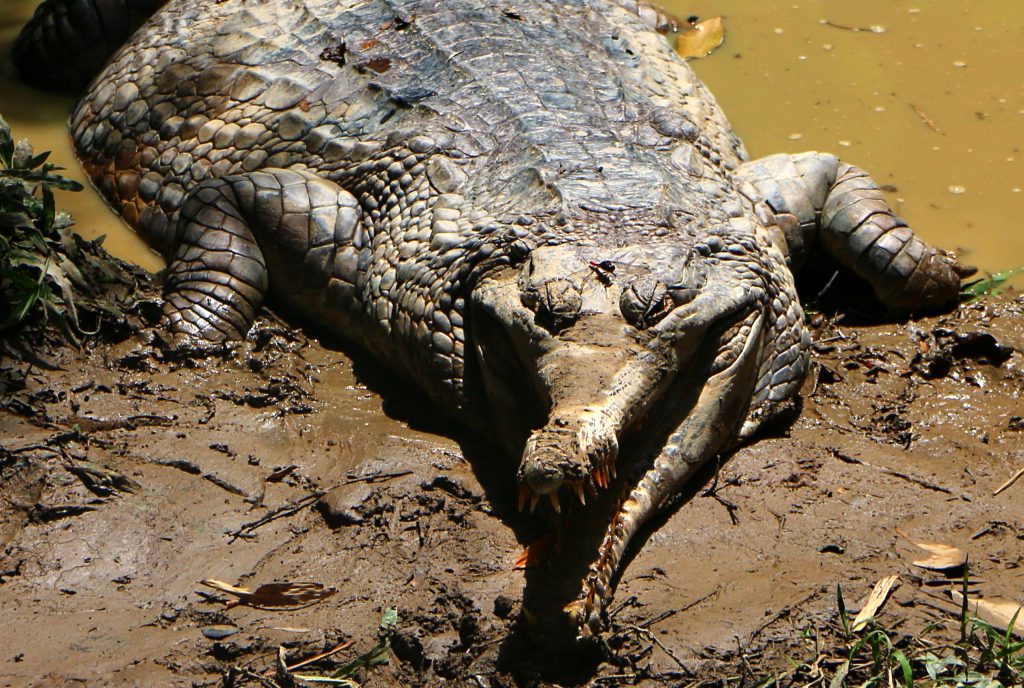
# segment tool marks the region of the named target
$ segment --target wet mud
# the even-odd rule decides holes
[[[863,327],[818,317],[813,371],[804,388],[804,411],[788,430],[745,447],[701,475],[687,500],[646,534],[620,581],[604,646],[573,660],[532,646],[520,612],[525,573],[513,567],[524,546],[545,535],[545,521],[517,512],[513,468],[495,446],[430,413],[426,403],[372,365],[264,315],[247,343],[207,350],[169,349],[141,316],[137,332],[118,342],[95,341],[79,350],[51,344],[26,352],[6,350],[0,374],[5,390],[0,411],[0,604],[6,619],[0,630],[0,686],[119,685],[256,685],[274,678],[280,647],[289,665],[352,641],[351,646],[302,670],[323,675],[373,647],[384,610],[398,609],[390,663],[358,672],[365,686],[679,685],[783,668],[787,657],[809,652],[806,629],[825,631],[835,622],[835,587],[841,584],[852,609],[880,577],[897,574],[902,580],[881,618],[906,633],[932,622],[956,627],[943,576],[911,565],[920,554],[903,536],[964,547],[983,594],[1013,598],[1023,588],[1024,481],[992,493],[1024,464],[1024,362],[1024,298],[1010,295],[963,307],[955,314],[903,324]],[[206,578],[251,588],[271,582],[317,582],[334,593],[283,607],[225,606],[233,597],[201,584]],[[549,575],[543,559],[528,572],[534,581]]]

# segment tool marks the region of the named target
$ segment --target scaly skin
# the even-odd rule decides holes
[[[519,462],[523,504],[562,512],[565,493],[589,504],[566,515],[566,529],[579,528],[584,573],[565,557],[544,570],[545,583],[527,587],[527,606],[550,634],[599,632],[629,540],[648,519],[673,500],[696,469],[792,409],[807,366],[808,337],[791,275],[811,253],[825,254],[863,277],[894,312],[941,308],[956,301],[959,266],[920,240],[891,212],[866,174],[827,155],[775,156],[751,163],[710,93],[651,26],[665,27],[668,17],[632,0],[266,0],[169,0],[111,59],[89,88],[70,121],[75,144],[95,184],[126,220],[168,257],[166,324],[176,335],[218,339],[243,338],[266,296],[342,335],[415,382],[448,412],[494,435]],[[101,16],[125,0],[51,0],[33,21],[36,28],[85,1]],[[33,71],[47,71],[41,30],[26,32],[17,54],[34,57]]]

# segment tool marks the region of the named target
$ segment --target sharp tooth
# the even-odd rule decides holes
[[[585,506],[586,504],[586,500],[583,486],[582,481],[575,481],[573,484],[573,488],[576,495],[581,504]]]
[[[553,509],[557,514],[561,514],[560,501],[559,503],[558,490],[548,493],[548,497]]]
[[[585,479],[584,484],[586,491],[592,498],[596,499],[598,494],[594,483],[593,476],[591,476]]]
[[[617,475],[615,461],[608,462],[608,467],[610,478],[612,479],[616,478]]]
[[[526,485],[520,485],[519,487],[517,503],[518,509],[521,512],[525,509],[526,503],[530,490]]]
[[[535,510],[539,500],[539,496],[535,493],[531,492],[530,497],[529,513],[533,514]]]
[[[603,467],[599,466],[595,472],[595,483],[603,489],[607,488],[608,484],[606,474]]]

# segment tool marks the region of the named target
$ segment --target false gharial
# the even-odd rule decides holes
[[[542,563],[536,575],[549,578],[527,614],[546,627],[584,638],[601,632],[628,546],[644,524],[674,501],[697,469],[794,411],[808,364],[809,338],[793,275],[811,261],[829,261],[862,279],[894,315],[954,305],[963,271],[954,259],[924,242],[893,212],[867,173],[826,153],[779,155],[750,161],[717,103],[663,36],[667,15],[627,0],[47,0],[23,32],[14,55],[24,74],[70,88],[91,80],[69,122],[76,149],[92,181],[123,218],[167,258],[164,321],[175,336],[219,340],[244,338],[265,299],[344,338],[420,388],[436,407],[491,436],[518,465],[519,504],[561,523],[563,541],[587,543],[580,568]]]

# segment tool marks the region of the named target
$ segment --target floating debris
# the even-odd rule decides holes
[[[677,39],[676,50],[679,55],[685,59],[703,58],[709,55],[724,42],[724,29],[722,17],[713,17],[692,24],[690,29],[680,34]]]

